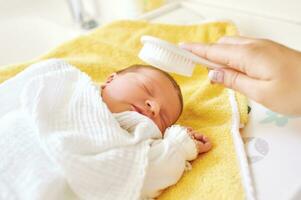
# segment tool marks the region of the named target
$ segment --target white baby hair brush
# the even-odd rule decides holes
[[[192,76],[194,68],[195,68],[196,64],[200,64],[204,65],[208,67],[215,67],[220,68],[221,66],[196,55],[188,51],[181,48],[176,45],[155,37],[151,36],[142,36],[141,39],[143,46],[139,53],[139,58],[145,62],[158,68],[165,71],[175,73],[186,76]]]

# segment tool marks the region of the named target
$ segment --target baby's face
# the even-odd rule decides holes
[[[179,116],[181,111],[181,105],[177,91],[170,80],[163,74],[155,70],[146,68],[142,68],[132,72],[127,72],[120,74],[113,73],[102,87],[102,96],[104,101],[107,105],[111,112],[115,113],[127,111],[135,111],[148,117],[158,126],[162,133],[164,133],[165,129],[175,123]]]

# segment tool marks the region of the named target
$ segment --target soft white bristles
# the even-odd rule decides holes
[[[194,68],[197,63],[217,68],[220,68],[220,66],[205,59],[197,56],[186,50],[182,49],[175,45],[166,41],[150,36],[142,36],[141,41],[144,45],[139,54],[139,58],[147,63],[152,65],[160,69],[170,72],[180,74],[186,76],[192,76]]]
[[[190,60],[180,55],[175,54],[157,45],[149,43],[146,43],[139,53],[139,58],[140,58],[147,63],[148,63],[165,71],[181,74],[186,76],[190,76],[192,75],[195,64]]]

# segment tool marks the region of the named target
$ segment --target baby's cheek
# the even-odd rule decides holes
[[[129,92],[131,89],[131,88],[130,84],[124,81],[114,81],[116,82],[112,82],[112,84],[110,84],[109,88],[111,93],[115,93],[119,95],[123,95],[129,93]]]
[[[140,91],[139,88],[136,87],[128,84],[117,84],[112,87],[111,90],[111,96],[113,96],[115,100],[129,104],[135,104],[140,106],[140,107],[145,105],[146,98],[143,92]]]

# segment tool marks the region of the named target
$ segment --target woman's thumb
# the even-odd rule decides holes
[[[242,93],[249,97],[254,98],[254,95],[257,95],[255,94],[251,94],[258,89],[258,80],[253,79],[242,73],[231,69],[227,69],[223,68],[224,69],[216,69],[209,71],[208,78],[214,83],[218,83],[224,85],[225,87],[233,89]]]

